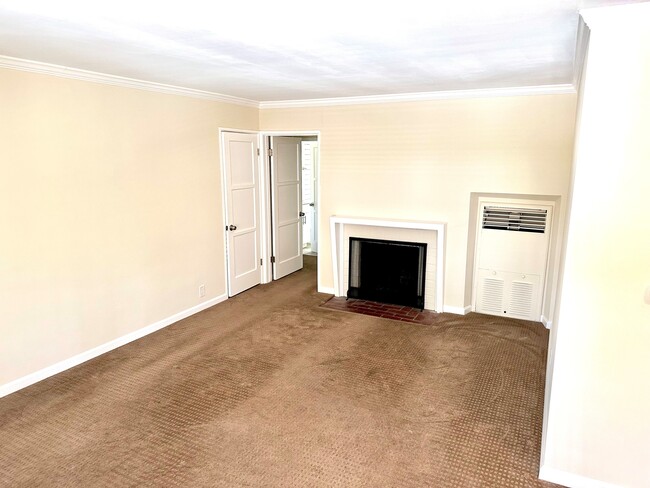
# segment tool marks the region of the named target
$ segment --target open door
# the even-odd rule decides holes
[[[233,296],[260,283],[261,279],[260,247],[259,188],[258,165],[258,134],[223,132],[226,205],[226,226],[228,265],[228,295]]]
[[[271,150],[272,201],[273,223],[272,227],[273,239],[273,279],[278,279],[303,268],[302,239],[302,227],[301,178],[302,172],[300,155],[301,149],[301,139],[297,137],[276,137],[271,137]]]

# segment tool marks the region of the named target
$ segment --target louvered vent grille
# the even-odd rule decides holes
[[[511,297],[509,311],[511,315],[516,315],[524,317],[530,316],[532,307],[534,287],[532,283],[513,281],[512,286]]]
[[[483,216],[482,229],[492,229],[523,232],[544,233],[546,225],[547,210],[518,208],[508,208],[504,207],[484,206]]]
[[[504,290],[504,284],[503,280],[499,279],[485,278],[483,282],[483,294],[481,302],[481,312],[490,312],[501,313],[502,311],[503,294]]]

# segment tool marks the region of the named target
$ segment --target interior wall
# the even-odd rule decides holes
[[[445,286],[445,306],[459,311],[469,304],[465,298],[465,287],[470,197],[471,192],[558,195],[563,198],[567,195],[573,146],[576,94],[522,96],[340,106],[262,109],[260,113],[261,130],[320,130],[320,175],[321,201],[319,217],[320,247],[319,252],[320,290],[333,289],[329,219],[330,215],[339,215],[447,222]]]
[[[0,71],[0,159],[3,173],[0,177],[0,311],[0,386],[9,382],[225,294],[224,248],[220,166],[219,127],[258,129],[259,109],[5,69]],[[199,297],[198,287],[205,284],[206,297]]]
[[[546,479],[571,486],[610,486],[647,487],[650,479],[650,466],[647,461],[650,453],[650,390],[647,379],[650,375],[650,257],[650,228],[647,215],[650,190],[650,33],[650,3],[586,10],[585,19],[591,30],[578,127],[574,177],[557,326],[552,332],[550,357],[554,358],[552,380],[547,386],[546,428],[541,475]]]

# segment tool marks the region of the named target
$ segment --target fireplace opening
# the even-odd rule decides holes
[[[349,256],[349,276],[347,297],[407,306],[424,309],[424,298],[426,255],[427,243],[419,243],[350,237]]]

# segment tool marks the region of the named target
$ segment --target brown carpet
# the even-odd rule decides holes
[[[463,317],[440,313],[439,323],[427,326],[319,308],[329,296],[316,293],[313,259],[306,258],[306,269],[270,285],[260,286],[174,325],[0,400],[0,485],[15,487],[124,487],[128,486],[241,487],[524,487],[553,486],[536,480],[539,458],[547,332],[540,324],[473,314]]]

